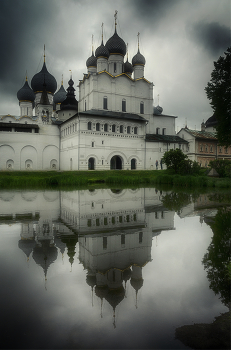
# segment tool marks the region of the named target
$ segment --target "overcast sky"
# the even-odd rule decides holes
[[[178,116],[176,123],[176,131],[185,125],[186,120],[189,128],[199,128],[201,123],[212,115],[212,110],[206,96],[204,89],[210,79],[214,61],[218,59],[230,45],[231,4],[229,0],[88,0],[0,0],[0,42],[1,46],[0,65],[0,115],[8,114],[19,115],[17,92],[24,84],[26,73],[30,82],[33,76],[41,70],[43,62],[43,49],[46,44],[46,62],[49,72],[55,76],[59,89],[63,73],[65,89],[70,75],[71,69],[76,88],[76,96],[78,100],[78,81],[83,78],[83,73],[87,73],[86,60],[91,54],[92,33],[94,37],[94,50],[101,44],[101,24],[104,23],[104,44],[114,33],[114,12],[118,10],[118,33],[129,46],[128,50],[130,62],[137,51],[137,33],[140,32],[140,50],[146,59],[145,71],[144,75],[146,79],[154,83],[154,105],[158,104],[163,107],[163,113]]]

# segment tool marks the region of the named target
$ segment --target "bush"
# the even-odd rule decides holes
[[[231,161],[227,160],[218,159],[211,161],[210,160],[209,167],[210,167],[215,169],[219,175],[219,177],[231,177]]]

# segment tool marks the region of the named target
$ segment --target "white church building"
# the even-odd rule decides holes
[[[141,54],[138,41],[138,49],[130,64],[128,60],[127,49],[124,41],[117,33],[115,20],[115,32],[104,45],[102,33],[102,43],[86,61],[87,71],[79,82],[79,99],[75,97],[74,81],[70,78],[66,91],[62,84],[58,92],[56,78],[47,71],[44,53],[44,62],[41,71],[33,76],[30,88],[27,78],[24,85],[17,93],[20,109],[20,116],[14,116],[9,114],[0,116],[0,170],[69,170],[152,169],[156,169],[156,161],[160,162],[164,152],[172,148],[179,148],[188,142],[175,134],[175,116],[165,115],[161,106],[154,107],[153,92],[153,84],[145,76],[145,57]]]

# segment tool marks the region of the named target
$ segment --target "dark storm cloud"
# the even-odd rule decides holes
[[[231,30],[226,26],[218,24],[220,23],[214,22],[210,23],[198,22],[191,27],[190,32],[194,39],[198,43],[206,49],[212,56],[217,56],[223,53],[231,44]]]
[[[1,0],[0,5],[0,45],[1,49],[0,62],[0,84],[2,89],[6,92],[11,90],[15,83],[21,82],[25,75],[25,70],[29,68],[29,66],[33,60],[31,56],[36,53],[34,50],[40,50],[42,53],[42,41],[44,45],[43,37],[49,36],[49,23],[51,23],[51,19],[55,14],[55,4],[53,0],[49,1],[41,0],[19,0],[15,1],[7,0]],[[41,47],[37,46],[41,43]]]
[[[181,1],[182,0],[133,0],[131,3],[138,15],[146,19],[150,20],[151,17],[155,21],[162,18],[167,12],[171,10],[171,8]]]

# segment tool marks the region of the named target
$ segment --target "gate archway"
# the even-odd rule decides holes
[[[110,169],[113,170],[121,170],[122,168],[122,158],[119,156],[116,155],[112,157],[110,163]]]

